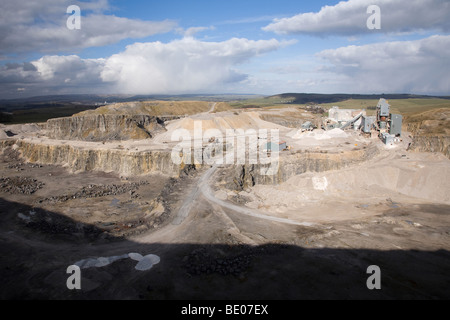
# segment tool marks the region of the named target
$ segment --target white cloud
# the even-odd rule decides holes
[[[414,41],[403,41],[379,43],[361,46],[351,46],[322,51],[316,55],[325,60],[329,65],[321,71],[328,72],[341,79],[338,89],[347,92],[361,93],[382,92],[439,94],[448,94],[450,86],[450,67],[449,63],[450,49],[450,36],[436,36]]]
[[[4,97],[14,97],[17,92],[26,93],[30,95],[56,94],[71,93],[97,93],[107,89],[103,83],[100,76],[104,63],[104,59],[82,59],[74,54],[69,56],[45,56],[37,60],[30,63],[15,64],[7,64],[0,68],[0,94]]]
[[[100,79],[100,75],[105,61],[104,59],[82,59],[75,55],[68,56],[45,56],[36,61],[30,63],[35,66],[39,79],[43,81],[50,81],[56,84],[63,82],[69,82],[88,85],[98,83]]]
[[[247,75],[238,70],[239,65],[261,54],[276,50],[280,47],[289,44],[272,39],[268,40],[254,41],[246,39],[232,39],[221,42],[206,42],[190,38],[185,38],[167,43],[156,42],[146,43],[136,43],[127,47],[125,51],[105,59],[83,59],[76,55],[60,56],[45,56],[30,63],[14,64],[7,64],[0,68],[0,81],[1,85],[0,94],[7,96],[13,96],[21,87],[30,95],[65,93],[115,93],[138,94],[153,94],[211,92],[225,92],[227,87],[247,79]]]
[[[319,12],[311,13],[302,13],[289,18],[276,19],[262,30],[274,32],[281,34],[303,34],[326,35],[355,35],[376,32],[367,28],[367,20],[371,15],[366,13],[369,5],[378,5],[381,10],[381,28],[380,32],[387,33],[396,33],[411,32],[423,30],[443,31],[446,32],[450,31],[450,1],[446,0],[350,0],[340,2],[333,6],[324,6]]]
[[[162,21],[158,22],[124,18],[103,14],[109,7],[108,0],[99,0],[88,2],[65,0],[42,0],[38,1],[32,0],[19,1],[13,0],[2,0],[0,4],[0,54],[4,55],[35,51],[44,52],[70,52],[74,50],[90,47],[112,44],[127,38],[141,38],[170,31],[177,25],[174,21]],[[67,19],[71,16],[66,13],[68,5],[78,5],[82,11],[81,24],[81,30],[69,30],[66,25]]]
[[[115,84],[119,93],[134,93],[139,94],[162,93],[180,93],[217,90],[223,92],[223,87],[228,83],[240,82],[248,77],[236,69],[238,65],[258,55],[275,50],[284,44],[274,39],[257,41],[235,38],[222,42],[206,42],[197,40],[193,38],[185,38],[165,44],[160,42],[144,43],[136,43],[127,47],[124,52],[111,56],[106,62],[105,67],[101,75],[103,80]]]

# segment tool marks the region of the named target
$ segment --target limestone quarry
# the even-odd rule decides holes
[[[0,298],[19,299],[53,298],[72,299],[112,298],[117,299],[203,299],[394,298],[448,298],[450,258],[450,175],[448,110],[444,109],[406,118],[400,135],[392,134],[392,143],[388,143],[389,134],[384,132],[384,115],[366,132],[360,128],[370,118],[361,112],[349,112],[346,120],[324,121],[322,108],[289,108],[234,109],[225,102],[164,102],[152,101],[114,104],[64,118],[51,119],[42,124],[0,126],[0,228],[1,254],[0,271],[3,281]],[[386,276],[383,291],[366,290],[366,269],[372,265],[379,265]],[[81,292],[67,290],[67,266],[84,265]]]

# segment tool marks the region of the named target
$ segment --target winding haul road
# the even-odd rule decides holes
[[[213,103],[212,107],[211,108],[208,112],[209,113],[210,113],[214,112],[215,108],[217,104],[218,103]]]
[[[289,219],[282,218],[265,215],[257,210],[243,207],[233,204],[227,201],[221,200],[215,197],[214,193],[210,186],[211,179],[218,167],[214,165],[203,174],[198,182],[189,194],[185,199],[177,214],[171,224],[177,226],[182,224],[184,220],[188,217],[191,210],[199,196],[202,195],[209,201],[220,206],[244,215],[250,216],[256,218],[277,222],[293,225],[305,226],[308,227],[316,225],[308,222],[300,222]],[[211,108],[207,113],[212,113],[218,103],[214,103]]]
[[[212,167],[202,175],[200,179],[188,196],[185,199],[182,205],[172,223],[174,225],[180,225],[188,216],[195,202],[198,198],[200,194],[204,192],[205,186],[208,186],[208,182],[215,171],[216,171],[217,167]]]
[[[227,201],[216,198],[210,186],[211,178],[218,168],[217,166],[213,166],[204,173],[192,191],[184,201],[177,215],[172,222],[173,225],[180,225],[188,216],[195,202],[201,193],[207,200],[220,206],[236,212],[242,214],[256,218],[277,222],[293,225],[296,225],[310,227],[316,225],[308,222],[300,222],[288,219],[270,216],[263,214],[256,210],[235,205]]]

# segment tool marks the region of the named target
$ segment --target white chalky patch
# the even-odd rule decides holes
[[[326,190],[328,186],[328,182],[326,177],[319,178],[317,177],[313,177],[312,180],[314,189],[317,190],[324,191]]]
[[[160,258],[158,256],[154,255],[147,255],[136,265],[135,269],[141,271],[146,271],[151,269],[152,267],[160,262]]]
[[[74,264],[82,269],[86,269],[96,267],[94,268],[99,268],[107,266],[115,262],[115,261],[127,259],[129,258],[135,261],[140,262],[136,265],[135,269],[141,271],[146,271],[151,269],[152,267],[160,262],[160,257],[152,254],[145,256],[145,257],[138,253],[130,253],[119,256],[104,257],[84,259],[79,261]]]
[[[141,254],[137,253],[129,253],[129,258],[131,258],[131,259],[139,262],[144,258]]]

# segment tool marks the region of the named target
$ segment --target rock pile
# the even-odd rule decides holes
[[[219,258],[212,256],[204,247],[193,251],[187,258],[187,262],[185,266],[190,275],[197,275],[217,273],[223,275],[228,275],[239,276],[247,270],[250,266],[254,256],[251,252],[228,258]]]
[[[0,190],[7,193],[14,194],[22,194],[29,195],[33,194],[37,191],[44,187],[45,184],[35,179],[24,177],[13,177],[11,178],[0,178]]]
[[[113,195],[120,195],[128,192],[131,196],[135,196],[135,192],[140,186],[150,184],[146,181],[140,181],[127,184],[118,185],[114,184],[110,185],[89,185],[83,188],[79,191],[73,194],[69,194],[60,196],[55,196],[39,200],[39,203],[49,202],[50,203],[60,203],[65,202],[72,199],[77,199],[96,198],[108,196]]]
[[[92,239],[96,239],[102,231],[94,226],[76,222],[64,216],[51,212],[37,208],[27,213],[18,213],[18,217],[25,223],[27,227],[38,231],[47,234],[67,236],[79,236],[81,237],[86,236]]]
[[[320,106],[316,105],[317,106],[308,106],[307,105],[306,110],[314,114],[322,114],[326,112],[326,110]]]
[[[4,167],[7,169],[13,169],[17,171],[21,171],[25,170],[23,168],[23,163],[11,163],[13,164],[9,164]]]

